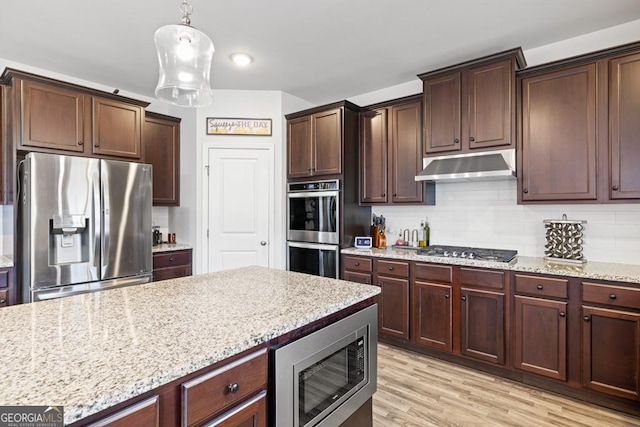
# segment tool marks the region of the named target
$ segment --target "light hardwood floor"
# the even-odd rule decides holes
[[[503,426],[544,427],[579,427],[640,426],[640,419],[621,413],[561,396],[457,365],[383,344],[378,345],[378,389],[373,398],[373,409],[374,427],[480,426],[484,427]]]

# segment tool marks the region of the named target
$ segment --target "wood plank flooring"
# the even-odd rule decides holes
[[[595,427],[640,426],[640,419],[621,413],[547,392],[505,379],[436,359],[383,344],[378,345],[378,389],[373,398],[373,411],[374,427],[426,427],[471,426],[494,427],[508,426],[537,427]]]

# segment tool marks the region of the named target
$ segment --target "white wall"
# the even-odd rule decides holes
[[[443,244],[513,249],[526,256],[544,256],[545,233],[543,219],[560,219],[565,212],[570,219],[586,219],[584,254],[588,260],[596,261],[640,264],[638,253],[640,246],[640,204],[592,205],[517,205],[516,184],[514,180],[459,183],[436,183],[436,206],[399,207],[395,206],[373,207],[373,213],[386,216],[389,230],[386,241],[394,243],[401,228],[417,229],[425,218],[429,219],[432,244]],[[636,41],[640,34],[640,19],[631,22],[545,46],[523,51],[529,66],[536,65]],[[353,97],[348,100],[363,106],[421,92],[421,81],[416,81]]]
[[[272,267],[281,269],[285,267],[284,249],[285,243],[284,215],[283,210],[286,173],[284,163],[285,130],[283,119],[283,97],[281,91],[248,91],[214,90],[214,100],[212,105],[198,109],[196,126],[197,132],[196,138],[197,144],[195,151],[197,159],[190,167],[195,168],[197,197],[195,205],[198,231],[198,238],[193,241],[197,254],[194,267],[197,274],[203,272],[207,263],[206,239],[207,217],[205,202],[204,186],[206,158],[205,150],[214,145],[232,148],[241,145],[267,145],[272,148],[274,155],[274,228],[271,232],[270,253],[272,257],[269,262]],[[206,117],[268,118],[272,119],[272,136],[234,136],[206,135]]]

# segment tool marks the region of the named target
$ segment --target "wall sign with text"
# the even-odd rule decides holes
[[[272,136],[272,119],[234,118],[207,118],[207,135],[241,135],[264,136]]]

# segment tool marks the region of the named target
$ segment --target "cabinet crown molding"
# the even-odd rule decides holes
[[[526,61],[521,47],[517,47],[512,49],[478,58],[453,65],[420,74],[417,75],[422,81],[436,77],[440,75],[447,74],[453,71],[466,69],[483,65],[494,62],[512,58],[515,59],[515,69],[518,70],[526,67]]]
[[[83,86],[74,84],[51,78],[7,67],[0,76],[0,84],[4,84],[8,86],[12,86],[12,81],[14,77],[16,78],[44,83],[78,91],[91,95],[98,96],[105,99],[118,101],[146,108],[150,103],[143,101]]]

